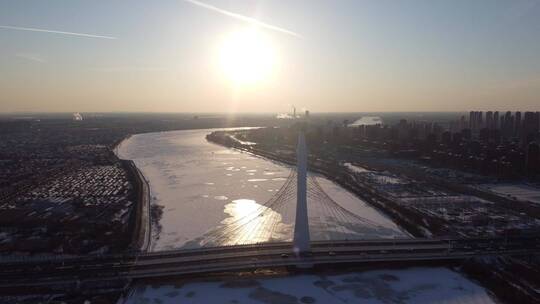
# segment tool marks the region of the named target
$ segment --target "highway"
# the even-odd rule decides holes
[[[6,288],[26,286],[45,286],[53,284],[79,284],[83,282],[95,282],[111,280],[128,280],[172,276],[241,271],[265,268],[292,266],[301,267],[338,264],[359,264],[372,262],[427,261],[441,261],[460,260],[483,256],[520,255],[538,254],[540,250],[540,238],[511,239],[417,239],[346,241],[330,241],[312,242],[311,253],[299,257],[294,254],[291,243],[266,243],[260,244],[157,252],[120,255],[89,256],[37,262],[0,263],[0,288]]]

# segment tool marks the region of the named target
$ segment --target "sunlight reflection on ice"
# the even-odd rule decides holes
[[[276,240],[283,241],[290,240],[291,226],[283,223],[281,214],[258,203],[254,200],[248,199],[237,199],[226,205],[225,204],[224,212],[231,216],[225,219],[221,223],[225,228],[221,231],[222,235],[217,238],[203,240],[203,243],[209,242],[216,243],[220,245],[227,245],[253,243],[264,242]]]

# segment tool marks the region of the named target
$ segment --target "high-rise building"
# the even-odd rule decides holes
[[[495,111],[493,115],[493,120],[494,124],[493,125],[493,129],[498,129],[499,127],[499,112],[497,111]]]
[[[482,128],[483,122],[483,113],[480,111],[471,111],[470,114],[470,126],[471,130],[475,132]]]
[[[461,115],[460,122],[459,131],[463,130],[463,129],[467,128],[466,121],[466,119],[464,115],[462,117]]]
[[[540,117],[537,113],[533,112],[525,112],[523,119],[521,139],[523,149],[531,142],[537,139],[540,125]]]
[[[509,111],[507,111],[503,118],[503,122],[501,126],[503,137],[507,138],[511,138],[513,135],[514,123],[512,113]]]
[[[491,111],[487,111],[486,114],[486,128],[491,129],[493,129],[493,112]]]
[[[481,111],[476,112],[478,113],[477,125],[477,129],[481,129],[483,126],[484,125],[483,120],[483,112]]]
[[[517,111],[515,112],[514,127],[514,136],[518,137],[520,135],[521,131],[521,112]]]

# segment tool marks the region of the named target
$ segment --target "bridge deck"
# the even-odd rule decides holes
[[[170,276],[246,270],[269,267],[344,264],[355,264],[373,262],[456,260],[487,256],[538,254],[540,250],[540,243],[537,238],[506,239],[479,239],[469,240],[449,239],[445,240],[437,239],[377,240],[355,241],[313,242],[311,254],[301,257],[294,256],[291,243],[271,243],[241,246],[231,246],[219,248],[209,248],[111,256],[98,256],[68,259],[61,261],[53,260],[43,263],[3,263],[0,272],[0,288],[19,286],[43,286],[51,284],[69,284],[78,281],[126,280]]]

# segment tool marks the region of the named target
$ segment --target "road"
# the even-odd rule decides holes
[[[63,260],[52,260],[47,262],[9,263],[2,263],[0,271],[0,288],[8,288],[26,286],[45,286],[53,284],[79,284],[83,282],[97,282],[111,280],[126,280],[172,276],[248,270],[263,268],[290,266],[300,267],[318,265],[347,264],[360,264],[374,262],[384,262],[415,261],[422,262],[438,260],[442,261],[459,260],[485,256],[516,255],[538,254],[540,250],[540,238],[521,238],[512,240],[504,239],[416,239],[312,242],[312,249],[309,255],[298,257],[292,252],[292,243],[273,243],[196,249],[120,255],[76,257]]]

